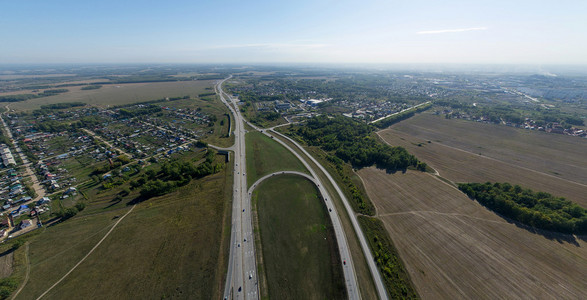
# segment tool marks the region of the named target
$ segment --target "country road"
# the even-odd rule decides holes
[[[101,137],[95,133],[85,128],[82,128],[83,132],[84,131],[90,135],[94,138],[99,140],[108,146],[108,147],[125,155],[129,157],[127,158],[132,158],[133,156],[127,153],[121,149],[113,146],[112,144],[105,140]]]
[[[41,185],[39,180],[34,172],[31,168],[31,164],[14,139],[11,131],[7,124],[5,123],[4,119],[0,114],[0,120],[2,124],[5,129],[7,136],[14,146],[15,150],[21,159],[23,163],[22,165],[25,169],[23,173],[23,178],[27,177],[31,177],[32,186],[37,196],[29,201],[22,203],[27,205],[31,203],[35,202],[39,200],[46,195],[46,191]],[[9,213],[19,208],[20,207],[13,207],[6,213]]]

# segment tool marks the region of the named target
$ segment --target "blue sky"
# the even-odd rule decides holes
[[[0,63],[163,63],[167,62],[226,63],[282,62],[373,63],[466,63],[511,64],[587,64],[587,1],[572,0],[546,1],[542,0],[440,1],[334,1],[326,0],[272,1],[192,0],[148,1],[119,1],[0,0]]]

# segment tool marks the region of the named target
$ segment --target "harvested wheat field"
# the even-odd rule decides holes
[[[438,179],[434,175],[412,171],[392,174],[373,168],[367,168],[359,171],[367,192],[377,209],[377,215],[384,223],[404,262],[420,296],[424,299],[523,299],[531,298],[550,299],[587,299],[587,242],[569,235],[549,233],[535,233],[509,222],[470,199],[454,187]]]
[[[455,182],[506,182],[564,197],[581,205],[587,207],[587,166],[587,159],[584,153],[587,148],[587,140],[576,137],[525,131],[508,127],[485,124],[459,120],[447,120],[431,115],[419,115],[417,119],[404,121],[408,124],[380,131],[379,134],[389,145],[402,146],[439,172],[441,176]],[[501,138],[492,135],[493,130],[508,132]],[[463,134],[462,129],[469,126],[474,133]],[[439,121],[440,126],[433,126],[433,120]],[[449,124],[454,124],[456,129],[450,129]],[[550,148],[545,145],[546,142],[552,142]]]
[[[587,139],[583,138],[543,132],[492,124],[487,124],[464,120],[446,118],[427,113],[418,115],[412,118],[396,124],[390,128],[394,131],[399,132],[428,141],[439,143],[476,154],[490,157],[501,161],[583,184],[587,184]]]

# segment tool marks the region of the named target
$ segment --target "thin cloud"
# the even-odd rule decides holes
[[[424,31],[420,31],[416,33],[418,34],[436,34],[449,33],[462,32],[473,31],[486,30],[489,28],[485,27],[474,27],[472,28],[468,28],[452,29],[438,30]]]
[[[255,43],[251,44],[247,44],[225,45],[221,45],[209,47],[212,49],[220,49],[243,48],[256,48],[277,49],[302,49],[300,50],[306,49],[323,48],[328,46],[328,44],[314,43],[315,44],[309,43],[304,44],[294,43]]]

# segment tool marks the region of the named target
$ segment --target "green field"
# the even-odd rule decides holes
[[[250,186],[261,177],[274,172],[287,170],[303,172],[307,173],[307,171],[301,162],[283,146],[259,132],[251,132],[246,135],[246,146],[247,168],[248,171],[247,178],[248,185]]]
[[[304,178],[293,175],[281,175],[264,181],[254,193],[253,200],[257,209],[261,246],[265,274],[267,279],[268,295],[270,299],[342,299],[346,297],[346,291],[340,258],[333,229],[325,207],[314,184]]]
[[[196,180],[172,193],[140,203],[118,226],[106,240],[73,272],[47,295],[45,299],[79,299],[98,298],[109,299],[132,298],[170,298],[215,299],[221,297],[227,265],[228,254],[231,189],[224,188],[232,182],[232,168],[227,168],[219,173]],[[105,206],[107,200],[99,200],[110,192],[99,195],[84,211],[68,221],[43,229],[42,233],[31,236],[29,257],[31,262],[30,279],[17,299],[34,299],[46,290],[77,263],[104,235],[119,218],[131,208],[126,204],[133,194],[111,207]]]

